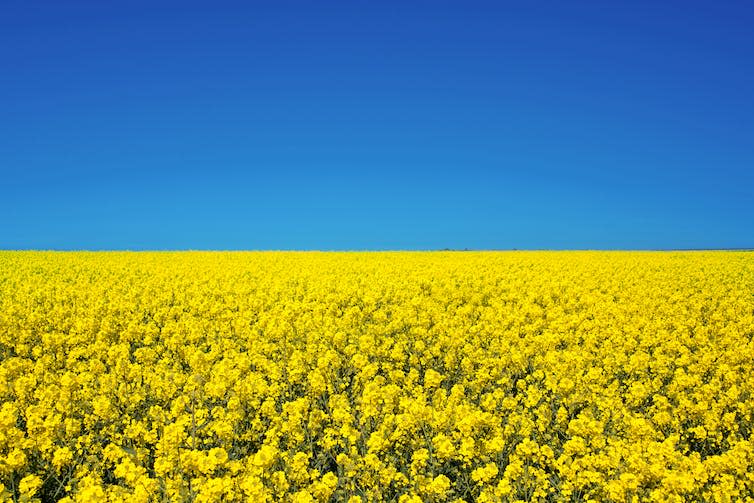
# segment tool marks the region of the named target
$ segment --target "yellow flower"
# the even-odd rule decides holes
[[[435,456],[441,459],[449,459],[455,454],[456,450],[450,438],[448,438],[445,434],[439,433],[441,434],[436,435],[432,440]]]
[[[476,469],[472,471],[471,476],[474,481],[478,483],[484,483],[488,482],[496,477],[498,473],[498,468],[496,463],[489,463],[484,466]]]
[[[434,478],[429,485],[425,489],[425,493],[436,496],[441,496],[450,490],[451,485],[450,481],[447,476],[441,474]]]
[[[42,484],[42,480],[39,476],[35,475],[28,475],[19,481],[19,489],[21,501],[31,501]]]
[[[61,447],[56,449],[53,455],[52,462],[53,466],[58,470],[60,470],[65,466],[69,464],[73,459],[73,454],[69,447]]]

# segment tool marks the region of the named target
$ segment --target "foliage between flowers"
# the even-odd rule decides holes
[[[0,499],[19,501],[418,501],[749,500],[754,493],[754,447],[751,438],[754,403],[754,254],[731,252],[647,253],[606,252],[318,253],[82,253],[0,252]]]

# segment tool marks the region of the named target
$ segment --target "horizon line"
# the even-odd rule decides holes
[[[714,248],[710,247],[690,248],[334,248],[330,249],[320,248],[231,248],[224,249],[220,248],[6,248],[0,247],[0,252],[89,252],[93,253],[124,252],[142,253],[155,252],[239,252],[298,252],[331,253],[406,252],[528,252],[535,252],[549,251],[554,252],[581,252],[585,251],[606,252],[685,252],[708,251],[729,251],[750,252],[754,251],[754,247],[724,247]]]

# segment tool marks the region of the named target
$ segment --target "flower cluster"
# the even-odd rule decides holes
[[[443,252],[410,253],[226,252],[106,253],[0,252],[0,500],[87,502],[151,501],[428,502],[753,500],[754,486],[754,254],[742,252]]]

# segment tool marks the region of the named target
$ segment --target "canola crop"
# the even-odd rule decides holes
[[[520,501],[754,501],[754,445],[751,439],[754,405],[754,254],[743,252],[215,252],[0,252],[0,501],[196,501],[499,502]]]

